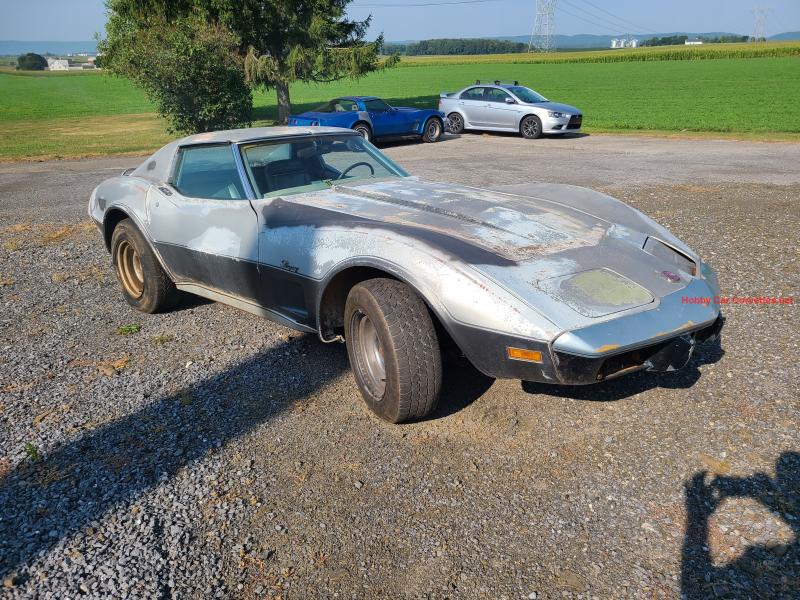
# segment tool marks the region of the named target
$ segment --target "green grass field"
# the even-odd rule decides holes
[[[517,79],[549,97],[584,109],[587,133],[651,131],[669,133],[687,132],[771,139],[800,139],[800,57],[737,58],[710,60],[673,60],[614,62],[494,62],[495,57],[474,57],[471,64],[448,63],[449,57],[428,57],[409,59],[404,67],[372,74],[359,80],[322,85],[299,84],[292,87],[293,108],[297,113],[341,94],[372,94],[381,96],[398,105],[435,107],[440,91],[455,91],[477,79]],[[145,152],[161,145],[170,138],[143,93],[128,82],[102,73],[52,73],[22,74],[0,71],[0,160]],[[273,92],[255,94],[255,124],[271,123],[276,114]]]

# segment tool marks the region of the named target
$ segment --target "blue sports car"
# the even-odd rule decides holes
[[[436,142],[445,130],[446,119],[445,114],[433,109],[421,109],[391,106],[381,99],[371,96],[349,96],[337,98],[311,111],[296,115],[291,115],[288,122],[289,126],[327,126],[353,129],[368,141],[391,138],[419,137],[426,142]]]

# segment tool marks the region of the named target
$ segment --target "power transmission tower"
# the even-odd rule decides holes
[[[773,11],[770,7],[761,6],[757,6],[752,10],[755,20],[753,38],[753,42],[757,43],[766,39],[765,30],[765,24],[767,16]]]
[[[553,39],[553,34],[555,22],[554,17],[557,0],[537,0],[536,13],[534,24],[529,44],[529,52],[551,52],[555,50]]]

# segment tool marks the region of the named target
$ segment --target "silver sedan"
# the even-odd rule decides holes
[[[544,135],[562,135],[566,133],[581,131],[583,113],[577,108],[569,105],[552,102],[529,88],[520,85],[515,80],[512,84],[496,81],[490,84],[478,82],[455,93],[441,93],[439,103],[439,110],[447,115],[449,122],[449,130],[453,133],[460,133],[466,129],[492,131],[509,131],[518,132],[527,139],[536,139]]]

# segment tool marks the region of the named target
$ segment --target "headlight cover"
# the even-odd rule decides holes
[[[648,237],[645,242],[643,247],[644,251],[658,258],[669,261],[675,268],[695,277],[698,273],[697,264],[692,259],[656,238],[652,237]]]
[[[549,117],[554,118],[562,118],[567,116],[566,114],[562,112],[552,111],[548,111],[548,113]]]

